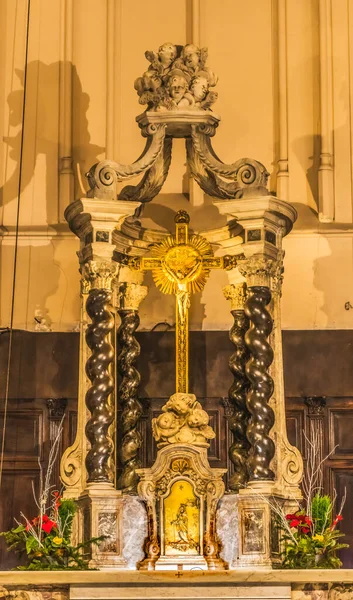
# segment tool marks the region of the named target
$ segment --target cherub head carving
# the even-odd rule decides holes
[[[186,393],[175,393],[169,399],[162,409],[162,414],[152,421],[152,429],[154,437],[160,446],[173,443],[186,444],[192,444],[200,446],[208,446],[208,440],[214,438],[215,434],[209,424],[209,417],[206,411],[203,410],[195,395]]]
[[[175,45],[169,42],[166,42],[159,47],[158,52],[158,57],[160,61],[164,68],[166,68],[170,66],[176,58],[177,54],[177,49]]]
[[[200,67],[201,59],[201,50],[196,45],[192,44],[188,44],[183,48],[181,56],[184,60],[184,64],[191,70],[196,71]]]
[[[145,55],[150,64],[146,72],[135,81],[135,88],[139,96],[139,102],[147,105],[147,110],[158,111],[201,110],[208,110],[217,98],[216,92],[210,92],[209,88],[215,86],[217,82],[217,76],[205,65],[207,58],[207,48],[200,48],[193,44],[188,44],[183,47],[178,46],[167,41],[159,47],[157,52],[153,51],[146,51]]]

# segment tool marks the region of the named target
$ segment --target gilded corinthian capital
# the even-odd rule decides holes
[[[247,285],[248,287],[257,286],[263,286],[270,287],[271,283],[271,278],[275,275],[277,264],[277,260],[260,255],[253,255],[245,260],[239,261],[237,265],[240,272],[246,279]]]
[[[148,287],[135,283],[127,282],[117,283],[116,291],[117,293],[117,308],[120,310],[133,310],[138,311],[140,303],[146,298],[148,291]]]
[[[242,282],[237,284],[232,284],[225,286],[222,290],[225,298],[231,301],[231,310],[244,310],[244,306],[246,299],[246,282]]]
[[[103,289],[111,291],[112,289],[112,283],[118,273],[118,264],[114,262],[90,260],[82,266],[82,276],[89,281],[90,290],[97,289]]]

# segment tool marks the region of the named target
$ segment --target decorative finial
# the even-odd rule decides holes
[[[175,223],[188,223],[190,222],[190,218],[187,212],[183,210],[179,210],[176,214],[174,220]]]

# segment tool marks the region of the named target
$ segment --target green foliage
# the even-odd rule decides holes
[[[312,498],[311,509],[311,513],[315,526],[315,533],[322,533],[324,529],[332,525],[332,503],[331,498],[327,495],[322,496],[318,493]]]
[[[286,515],[281,524],[282,534],[281,538],[282,544],[282,568],[305,569],[332,569],[342,567],[342,562],[337,556],[337,551],[348,546],[348,544],[342,544],[337,541],[345,535],[336,529],[337,523],[343,519],[339,513],[333,521],[332,516],[332,502],[329,496],[317,493],[307,511],[303,508],[292,514]],[[306,513],[311,514],[310,518]]]
[[[89,561],[87,557],[91,544],[98,544],[103,540],[104,536],[93,538],[75,546],[71,544],[72,527],[74,516],[77,511],[77,503],[73,500],[60,498],[56,492],[49,516],[45,514],[32,520],[25,525],[21,524],[9,531],[0,533],[5,539],[9,551],[14,550],[20,554],[27,554],[28,562],[26,566],[17,567],[18,570],[89,570]]]

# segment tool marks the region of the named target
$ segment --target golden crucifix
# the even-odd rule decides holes
[[[162,292],[176,295],[176,392],[188,393],[188,317],[191,294],[202,290],[209,275],[211,269],[232,268],[236,265],[236,258],[232,256],[214,257],[211,245],[205,238],[199,235],[189,235],[189,215],[181,209],[175,216],[176,229],[175,234],[167,236],[164,240],[153,247],[153,255],[145,257],[134,257],[128,262],[131,268],[141,270],[151,270],[156,285]]]

